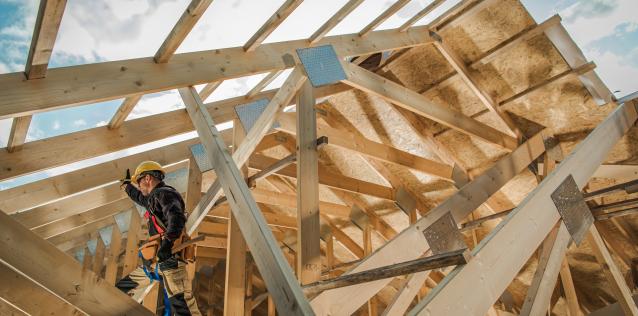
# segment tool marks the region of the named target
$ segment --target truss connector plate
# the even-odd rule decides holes
[[[409,216],[411,212],[413,212],[416,208],[416,201],[412,194],[407,191],[402,187],[400,187],[396,190],[395,197],[395,204],[404,212]]]
[[[331,44],[321,46],[299,49],[296,50],[298,56],[304,68],[313,87],[318,87],[336,83],[347,78],[346,74],[342,67],[339,58]]]
[[[250,131],[261,115],[270,102],[269,98],[263,98],[252,102],[236,106],[234,109],[246,133]],[[272,128],[279,128],[279,122],[274,122]]]
[[[197,144],[190,147],[191,152],[200,171],[203,172],[209,171],[214,169],[213,163],[209,161],[208,157],[204,148],[202,144],[200,143],[201,144]]]
[[[423,230],[424,236],[428,243],[433,254],[434,255],[450,252],[461,249],[467,248],[467,246],[463,240],[462,234],[460,233],[451,213],[448,213]]]
[[[557,189],[550,195],[567,229],[576,245],[580,244],[594,221],[594,218],[583,197],[582,193],[575,182],[571,174],[557,187]]]

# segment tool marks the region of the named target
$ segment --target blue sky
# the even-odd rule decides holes
[[[50,64],[55,67],[141,57],[152,56],[188,4],[189,0],[68,0],[67,5]],[[557,13],[563,17],[563,23],[589,59],[597,62],[599,74],[612,91],[618,90],[618,97],[638,90],[638,80],[626,80],[638,77],[638,14],[638,0],[521,0],[538,23]],[[285,0],[215,0],[177,52],[185,52],[242,45]],[[0,0],[0,73],[23,71],[39,0]],[[104,125],[108,122],[120,104],[120,99],[101,103],[53,111],[35,115],[26,140],[35,140]],[[348,0],[305,0],[295,11],[265,42],[271,42],[309,37],[322,23]],[[357,32],[395,1],[391,0],[367,0],[328,35]],[[176,90],[146,95],[128,118],[131,119],[183,107]],[[245,93],[264,76],[258,75],[225,82],[207,101],[222,99]],[[380,29],[395,28],[410,18],[412,13],[426,6],[432,0],[412,0],[405,8],[381,25]],[[0,182],[0,189],[69,170],[68,166],[22,179]],[[0,120],[0,147],[6,146],[11,120]],[[449,0],[443,6],[416,24],[424,24],[460,0]],[[270,87],[278,87],[286,76],[285,72]]]

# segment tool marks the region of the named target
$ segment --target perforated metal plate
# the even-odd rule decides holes
[[[395,203],[400,209],[408,215],[414,210],[416,209],[416,201],[410,193],[406,191],[403,187],[399,187],[396,192]]]
[[[212,162],[210,162],[204,148],[202,144],[197,144],[190,147],[191,152],[201,172],[205,172],[208,171],[213,170],[213,167]]]
[[[583,197],[582,193],[573,179],[572,175],[568,175],[564,180],[551,195],[552,200],[561,216],[566,227],[572,238],[577,245],[582,241],[590,227],[594,223],[594,218]]]
[[[235,111],[246,133],[250,131],[261,115],[266,108],[270,101],[269,99],[263,98],[250,103],[239,105],[235,107]],[[278,122],[274,122],[272,128],[276,128],[280,126]]]
[[[445,215],[424,230],[423,233],[433,254],[435,255],[466,248],[468,248],[464,241],[450,212]]]
[[[309,48],[297,49],[296,51],[305,69],[309,79],[313,87],[319,87],[325,85],[336,83],[347,78],[346,74],[341,66],[339,59],[334,49],[331,45],[325,45]]]

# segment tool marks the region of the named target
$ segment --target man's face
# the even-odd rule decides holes
[[[138,182],[138,186],[140,191],[141,191],[144,196],[148,196],[152,190],[153,189],[153,185],[152,176],[151,176],[147,174],[140,178]]]

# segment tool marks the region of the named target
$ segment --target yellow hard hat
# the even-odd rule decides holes
[[[154,171],[158,171],[162,173],[164,176],[165,172],[164,170],[160,164],[154,161],[142,161],[137,167],[132,177],[131,178],[132,180],[137,182],[139,177],[140,177],[146,172]]]

